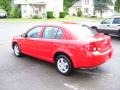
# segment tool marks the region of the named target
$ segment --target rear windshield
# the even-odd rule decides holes
[[[74,33],[74,36],[78,37],[82,38],[81,37],[85,38],[86,36],[86,38],[91,36],[95,36],[93,35],[97,34],[96,30],[90,28],[85,26],[77,25],[71,25],[66,28],[69,30],[73,35]]]

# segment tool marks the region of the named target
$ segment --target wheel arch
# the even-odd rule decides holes
[[[54,57],[54,62],[57,62],[55,61],[57,56],[60,55],[64,55],[68,57],[71,63],[73,68],[74,68],[74,65],[70,56],[70,55],[67,54],[67,53],[60,51],[59,51],[55,53],[53,59]]]
[[[90,28],[96,28],[97,30],[97,26],[93,26]]]
[[[12,44],[12,49],[13,49],[15,44],[17,44],[17,42],[15,40]]]

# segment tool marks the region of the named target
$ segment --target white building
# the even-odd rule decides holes
[[[47,11],[53,11],[55,17],[59,17],[59,12],[63,12],[63,0],[14,0],[14,4],[16,5],[20,5],[21,10],[21,14],[22,18],[31,18],[33,16],[38,16],[42,17],[46,15]]]
[[[94,8],[94,0],[79,0],[81,1],[77,1],[73,6],[69,8],[69,15],[77,15],[78,10],[81,10],[83,15],[86,16],[95,16],[100,17],[100,12],[94,10],[95,6]],[[103,17],[108,17],[113,15],[114,13],[114,3],[111,7],[110,5],[108,10],[104,10],[103,13]],[[113,4],[115,1],[116,0],[113,0]]]

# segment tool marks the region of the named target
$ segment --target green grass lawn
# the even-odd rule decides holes
[[[66,16],[65,18],[61,18],[47,19],[33,19],[19,18],[10,18],[4,19],[0,19],[0,22],[48,22],[61,21],[91,21],[95,22],[103,20],[99,18],[94,18],[80,17],[74,17]]]

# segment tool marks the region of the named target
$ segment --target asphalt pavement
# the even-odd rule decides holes
[[[42,61],[32,57],[26,56],[19,58],[15,57],[13,53],[13,51],[11,47],[11,41],[13,36],[19,35],[23,33],[31,27],[35,25],[39,25],[39,23],[14,23],[7,23],[3,22],[5,23],[0,23],[0,90],[120,90],[120,40],[114,37],[112,37],[112,41],[114,50],[113,56],[112,56],[111,60],[104,64],[100,66],[96,69],[90,70],[75,70],[71,76],[65,76],[61,75],[57,72],[55,68],[52,64],[45,62]]]

